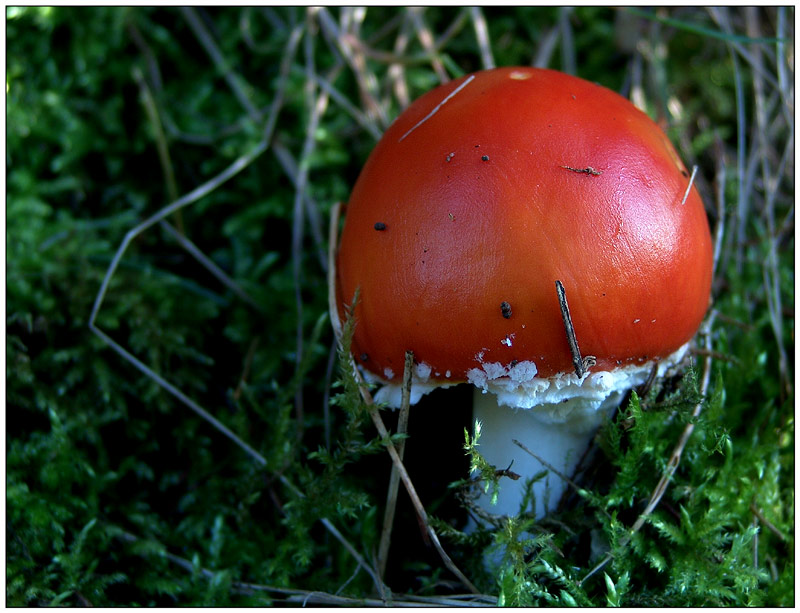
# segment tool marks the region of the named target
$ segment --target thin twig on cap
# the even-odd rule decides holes
[[[575,369],[575,373],[579,379],[583,377],[590,367],[596,363],[596,358],[592,356],[581,357],[580,351],[574,329],[571,317],[564,287],[560,280],[556,280],[555,283],[561,312],[567,338]]]
[[[689,182],[681,202],[681,205],[684,205],[687,200],[697,172],[699,166],[695,165],[692,167],[692,171]]]
[[[475,75],[471,75],[449,94],[429,113],[402,136],[397,142],[401,142],[415,130],[424,123],[434,116],[441,108],[445,104],[471,82],[475,77]]]

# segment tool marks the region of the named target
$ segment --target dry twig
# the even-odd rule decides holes
[[[483,69],[493,69],[496,65],[492,54],[487,25],[486,20],[479,6],[472,6],[469,10],[481,56],[482,64]]]
[[[379,575],[383,578],[386,566],[396,505],[399,482],[399,474],[395,465],[393,463],[391,470],[382,532],[378,556],[378,565]],[[398,418],[397,433],[402,435],[406,434],[410,407],[410,394],[414,361],[413,351],[406,351],[405,358],[401,406]],[[398,456],[403,460],[405,445],[405,441],[401,440],[397,446]]]

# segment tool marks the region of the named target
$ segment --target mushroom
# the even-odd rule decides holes
[[[381,386],[375,400],[398,407],[405,351],[412,350],[416,360],[411,401],[436,388],[467,382],[475,386],[474,417],[483,424],[479,450],[490,463],[529,478],[543,469],[540,462],[511,442],[515,438],[561,473],[570,475],[599,425],[632,387],[643,383],[655,367],[659,373],[680,362],[708,307],[712,272],[712,243],[703,203],[675,149],[655,123],[623,97],[599,85],[552,70],[521,67],[483,70],[440,86],[419,98],[391,125],[366,162],[349,200],[337,258],[336,291],[340,319],[360,287],[351,353],[368,379]],[[502,480],[496,508],[484,497],[479,504],[492,512],[512,515],[518,513],[525,480]],[[552,474],[535,484],[537,517],[553,509],[565,487],[562,478]]]

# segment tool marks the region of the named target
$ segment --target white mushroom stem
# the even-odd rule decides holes
[[[534,409],[518,409],[498,405],[496,395],[475,389],[473,411],[474,420],[482,423],[478,450],[485,459],[499,469],[507,469],[521,476],[517,481],[501,476],[496,505],[492,505],[489,494],[480,496],[478,505],[491,514],[513,516],[519,513],[525,490],[526,481],[542,471],[547,471],[547,475],[533,484],[532,490],[535,502],[534,511],[538,519],[554,509],[568,485],[563,477],[571,478],[578,464],[603,420],[609,417],[621,398],[621,392],[613,392],[592,412],[565,422],[555,422],[548,418],[548,414]],[[518,440],[541,459],[535,458],[512,441]]]
[[[525,508],[539,518],[555,509],[568,484],[564,477],[571,478],[580,460],[600,425],[610,416],[628,390],[645,382],[656,363],[652,361],[611,371],[590,372],[579,378],[571,373],[544,378],[521,376],[536,370],[521,363],[509,369],[495,364],[484,364],[468,374],[471,382],[476,385],[473,407],[474,420],[482,422],[477,451],[499,470],[509,469],[521,477],[517,481],[502,476],[496,505],[491,505],[491,491],[478,499],[479,506],[491,514],[513,516],[519,514],[527,481],[544,470],[549,471],[545,478],[534,483],[535,509]],[[663,376],[667,369],[681,361],[688,348],[688,344],[658,363],[658,375]],[[514,443],[515,438],[536,455],[537,459]]]

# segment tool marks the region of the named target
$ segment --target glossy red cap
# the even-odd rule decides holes
[[[481,71],[436,88],[419,98],[392,124],[367,161],[349,201],[337,259],[337,295],[340,317],[360,286],[352,351],[358,363],[383,379],[400,382],[406,350],[413,350],[417,362],[431,366],[431,379],[451,382],[466,381],[468,371],[483,363],[534,361],[540,378],[574,371],[554,282],[560,280],[565,288],[581,353],[597,357],[596,372],[668,356],[693,337],[708,307],[712,270],[712,244],[707,220],[698,191],[692,187],[684,201],[690,177],[674,148],[656,124],[624,98],[604,87],[552,70],[517,67]]]

